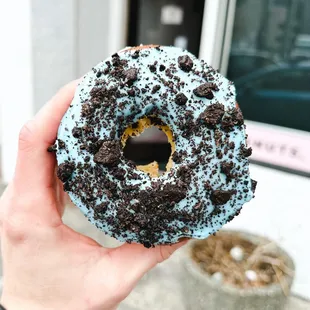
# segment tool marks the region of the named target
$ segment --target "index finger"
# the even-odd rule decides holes
[[[80,80],[76,80],[71,82],[65,86],[44,106],[40,110],[35,117],[34,121],[41,136],[41,141],[48,145],[52,144],[55,140],[57,135],[57,131],[60,124],[62,118],[69,107],[73,99],[75,90],[77,85]]]
[[[32,121],[25,125],[21,131],[20,135],[17,160],[15,175],[14,180],[20,192],[25,190],[27,191],[35,189],[39,191],[44,188],[49,188],[53,186],[54,180],[55,157],[48,153],[47,150],[48,146],[54,143],[57,136],[57,131],[62,118],[72,101],[78,81],[73,81],[61,89],[37,114]]]

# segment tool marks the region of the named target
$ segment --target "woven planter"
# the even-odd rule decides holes
[[[280,310],[284,309],[293,280],[292,275],[285,275],[286,291],[286,295],[282,286],[278,283],[258,288],[251,288],[243,289],[215,281],[210,275],[203,271],[197,262],[192,259],[191,254],[192,248],[196,241],[191,241],[184,251],[185,255],[183,257],[184,276],[183,280],[184,296],[187,310],[193,310]],[[270,244],[270,240],[249,233],[228,231],[223,231],[220,233],[231,234],[235,234],[257,245]],[[295,268],[291,257],[282,249],[272,242],[272,248],[268,252],[281,256],[285,261],[286,266],[293,272]]]

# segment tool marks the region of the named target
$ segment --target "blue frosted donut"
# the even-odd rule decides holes
[[[78,86],[73,100],[60,125],[55,146],[58,164],[58,176],[62,182],[72,201],[96,227],[121,241],[141,243],[148,248],[158,244],[169,244],[177,242],[182,237],[203,239],[218,230],[240,212],[242,205],[253,197],[256,182],[249,177],[248,157],[252,150],[246,146],[246,138],[242,113],[236,105],[234,85],[205,63],[186,51],[175,47],[153,46],[144,46],[136,48],[130,48],[115,54],[95,67],[86,75]],[[142,123],[161,127],[171,131],[172,154],[168,171],[158,177],[139,169],[123,155],[124,138],[129,127],[133,133]]]

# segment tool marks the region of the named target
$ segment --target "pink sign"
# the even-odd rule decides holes
[[[252,159],[258,161],[308,173],[310,173],[310,133],[300,131],[271,125],[252,122],[247,122],[248,144],[252,147],[253,151]]]

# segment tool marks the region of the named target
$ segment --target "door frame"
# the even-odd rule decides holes
[[[201,36],[199,58],[203,59],[210,65],[225,75],[227,70],[229,56],[232,37],[236,3],[236,0],[206,0],[205,3]]]

